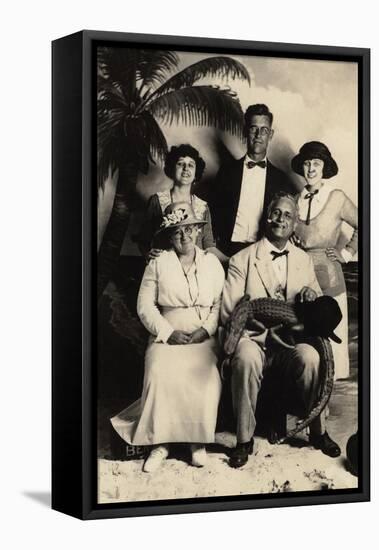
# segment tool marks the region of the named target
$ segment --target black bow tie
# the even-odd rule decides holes
[[[308,225],[310,224],[311,210],[311,205],[314,197],[319,191],[318,189],[312,192],[308,192],[304,197],[304,199],[308,199],[309,201],[308,210],[305,224]]]
[[[254,166],[258,166],[262,168],[266,168],[266,161],[264,160],[256,162],[252,161],[248,161],[247,164],[247,168],[250,169],[256,167]]]
[[[272,259],[273,261],[280,257],[285,256],[287,256],[289,252],[288,250],[285,250],[281,252],[277,252],[273,250],[272,252],[271,250],[271,254],[273,257]]]

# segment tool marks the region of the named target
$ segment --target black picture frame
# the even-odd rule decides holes
[[[83,519],[89,519],[289,506],[366,501],[370,499],[370,185],[370,55],[369,49],[153,35],[92,31],[83,31],[54,41],[52,45],[52,116],[53,243],[52,258],[53,296],[52,415],[52,509]],[[359,425],[359,489],[343,490],[328,490],[318,494],[288,493],[162,501],[137,502],[101,505],[96,501],[96,411],[94,363],[96,359],[96,195],[94,188],[96,177],[96,77],[94,53],[97,44],[121,44],[137,48],[141,46],[164,49],[270,56],[288,58],[352,61],[358,63],[359,139],[358,165],[360,234],[359,239]]]

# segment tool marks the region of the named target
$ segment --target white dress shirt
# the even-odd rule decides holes
[[[252,160],[246,155],[244,162],[240,196],[238,208],[233,232],[231,242],[247,242],[251,243],[256,241],[259,228],[259,224],[263,211],[267,166],[264,168],[257,166],[250,168],[247,167],[247,163]]]
[[[287,278],[287,261],[288,255],[284,255],[272,260],[272,265],[274,273],[278,283],[278,297],[281,296],[284,300],[286,296]],[[274,251],[278,253],[288,250],[288,244],[281,250],[275,247],[265,236],[263,240],[269,254],[271,255],[271,251]]]
[[[328,200],[330,194],[333,189],[333,186],[327,182],[323,182],[323,183],[318,192],[314,196],[311,203],[311,214],[310,218],[311,220],[317,216],[321,212],[325,205]],[[304,187],[299,197],[298,204],[299,212],[299,216],[300,220],[305,221],[307,217],[310,199],[305,199],[305,197],[308,193],[312,191]],[[346,262],[350,262],[353,256],[350,251],[345,248],[340,251],[343,258]]]

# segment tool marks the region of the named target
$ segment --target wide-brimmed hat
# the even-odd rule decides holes
[[[338,173],[338,167],[327,146],[320,142],[316,141],[312,141],[304,144],[300,149],[298,154],[292,159],[291,166],[293,171],[298,174],[303,176],[304,174],[303,163],[307,160],[316,158],[324,161],[323,174],[323,178],[326,179],[333,177]]]
[[[172,203],[166,207],[162,221],[162,222],[156,233],[156,234],[161,233],[164,231],[174,229],[178,227],[189,225],[198,225],[202,226],[208,223],[204,220],[201,220],[196,217],[195,213],[191,204],[183,201],[184,202],[178,202]]]
[[[338,326],[342,319],[342,313],[338,303],[332,296],[320,296],[313,301],[303,303],[304,311],[304,323],[305,331],[311,336],[319,336],[329,338],[337,343],[341,343],[341,339],[334,333],[335,328]]]

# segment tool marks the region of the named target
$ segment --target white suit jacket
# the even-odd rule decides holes
[[[266,297],[274,297],[278,284],[273,268],[273,260],[269,250],[262,239],[236,254],[230,259],[227,279],[224,286],[221,310],[221,321],[224,325],[239,300],[244,294],[249,294],[252,299]],[[296,296],[304,286],[310,287],[321,297],[322,292],[316,278],[312,258],[305,252],[288,242],[287,277],[287,301],[294,301]]]

